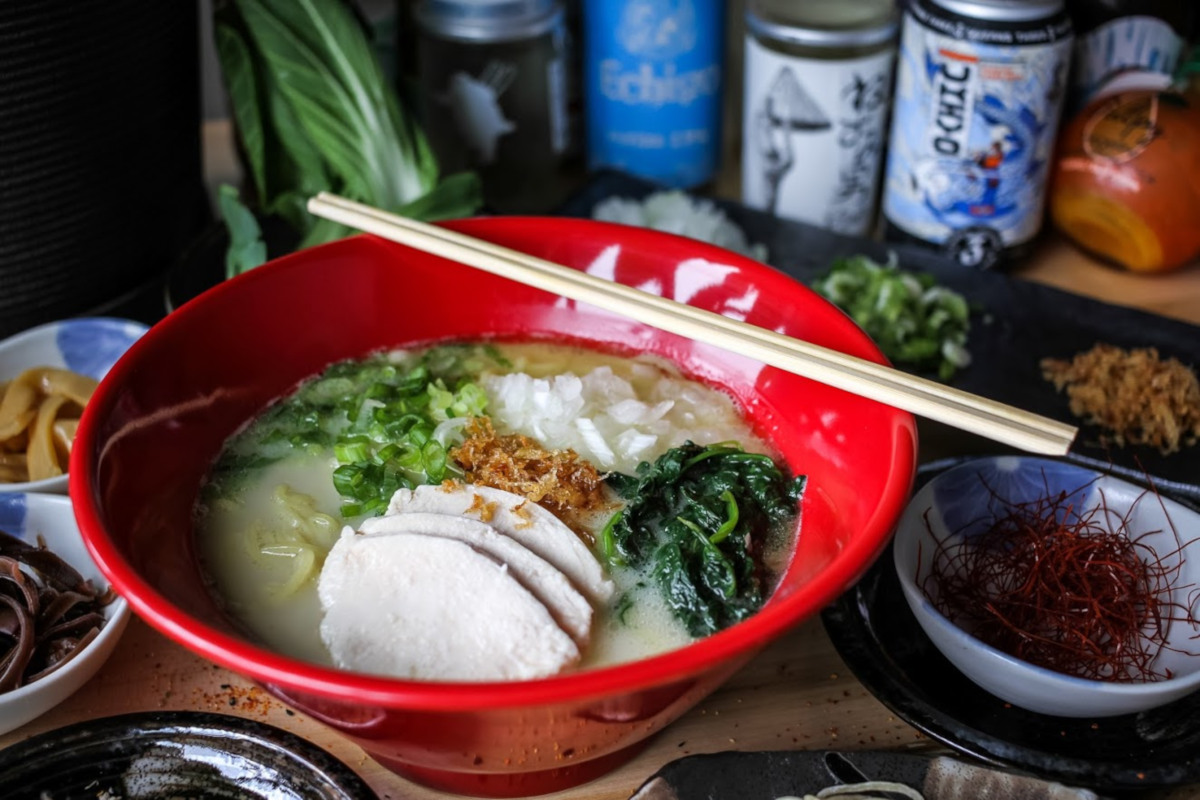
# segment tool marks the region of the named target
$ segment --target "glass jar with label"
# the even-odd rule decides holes
[[[1189,38],[1195,34],[1200,16],[1200,5],[1192,0],[1067,0],[1067,10],[1072,20],[1076,35],[1068,109],[1072,113],[1087,103],[1117,75],[1131,71],[1147,72],[1164,76],[1163,85],[1175,69]]]
[[[444,175],[470,168],[481,175],[485,201],[492,210],[511,213],[542,212],[554,207],[569,188],[563,175],[576,133],[568,115],[568,51],[563,6],[558,0],[423,0],[415,7],[422,124]]]
[[[897,38],[898,13],[893,0],[864,0],[852,4],[839,0],[808,0],[802,4],[785,0],[749,0],[746,13],[742,169],[742,199],[747,205],[850,235],[866,235],[871,231],[875,212]]]

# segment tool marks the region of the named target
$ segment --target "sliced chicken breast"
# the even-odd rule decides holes
[[[453,516],[468,516],[488,523],[501,533],[516,540],[563,572],[586,597],[601,605],[613,595],[614,585],[605,575],[602,566],[590,549],[569,527],[547,510],[519,495],[490,487],[468,484],[422,485],[413,490],[399,489],[390,500],[388,513],[415,512],[429,512]]]
[[[355,671],[403,678],[454,681],[525,680],[553,675],[578,662],[581,654],[573,639],[557,625],[546,606],[518,582],[505,566],[463,542],[450,538],[411,533],[361,535],[348,528],[330,551],[318,580],[318,594],[324,614],[319,631],[337,666]]]
[[[499,532],[490,524],[466,517],[424,512],[407,512],[368,519],[363,522],[359,530],[364,535],[387,535],[399,533],[417,533],[459,540],[506,565],[513,576],[548,608],[555,621],[568,633],[580,648],[585,648],[590,638],[593,609],[587,599],[575,587],[562,571],[516,540]]]

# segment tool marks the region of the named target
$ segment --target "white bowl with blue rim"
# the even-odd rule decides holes
[[[905,597],[920,626],[943,655],[974,683],[1006,702],[1037,713],[1074,718],[1102,717],[1133,713],[1169,703],[1200,689],[1200,628],[1184,620],[1169,621],[1165,639],[1149,668],[1170,678],[1140,682],[1117,682],[1080,678],[1037,666],[987,645],[938,611],[917,578],[930,575],[939,543],[982,533],[1007,509],[1006,503],[1019,503],[1064,492],[1077,509],[1089,509],[1103,502],[1111,514],[1128,515],[1130,535],[1151,531],[1141,540],[1169,564],[1179,563],[1179,572],[1171,582],[1171,601],[1189,609],[1194,618],[1200,615],[1200,515],[1192,508],[1147,491],[1145,487],[1096,470],[1063,461],[1023,456],[1002,456],[970,460],[935,476],[915,494],[898,523],[893,546],[894,565]],[[922,580],[931,592],[937,587]]]
[[[92,678],[112,653],[129,620],[130,610],[126,601],[118,596],[103,608],[105,623],[98,635],[58,668],[42,677],[6,692],[0,692],[0,735],[33,720],[58,705]],[[0,530],[33,546],[42,544],[72,567],[101,594],[108,586],[108,582],[89,554],[77,526],[70,500],[62,495],[11,493],[0,494]],[[0,555],[5,546],[0,542]]]
[[[63,368],[100,380],[135,341],[147,330],[147,326],[130,320],[102,317],[80,317],[49,323],[21,332],[0,341],[0,384],[13,379],[28,369],[45,366]],[[68,490],[68,477],[63,475],[36,481],[13,483],[0,482],[0,492],[44,492],[66,494]]]

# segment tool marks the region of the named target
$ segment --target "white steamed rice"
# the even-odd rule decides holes
[[[610,197],[597,204],[593,210],[593,219],[639,226],[685,236],[712,244],[763,261],[768,257],[765,245],[749,243],[744,232],[711,201],[692,197],[678,189],[652,193],[642,201],[620,197]]]

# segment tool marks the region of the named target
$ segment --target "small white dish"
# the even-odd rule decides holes
[[[61,667],[39,679],[11,691],[0,693],[0,734],[10,731],[36,718],[56,706],[84,685],[108,659],[128,622],[131,611],[125,599],[118,597],[104,608],[106,623],[95,638]],[[49,549],[69,564],[96,588],[102,591],[109,583],[89,554],[78,529],[70,500],[64,496],[18,493],[0,494],[0,529],[36,547],[40,538]]]
[[[1132,683],[1082,679],[1037,666],[1000,651],[969,634],[937,610],[916,579],[930,574],[938,543],[956,534],[967,537],[987,529],[1005,507],[1003,501],[1018,503],[1065,491],[1077,508],[1088,509],[1103,501],[1110,513],[1129,514],[1131,532],[1158,531],[1141,540],[1166,559],[1183,544],[1180,572],[1172,582],[1172,600],[1199,616],[1196,587],[1200,585],[1200,514],[1177,502],[1150,494],[1142,486],[1067,462],[1019,455],[975,459],[935,476],[913,497],[897,525],[893,550],[895,567],[904,595],[920,625],[942,654],[972,681],[1003,700],[1030,711],[1065,717],[1102,717],[1133,713],[1169,703],[1200,688],[1200,654],[1200,640],[1195,639],[1200,629],[1183,621],[1169,622],[1165,646],[1160,649],[1151,667],[1157,672],[1172,674],[1170,679]]]
[[[100,317],[80,317],[45,324],[0,340],[0,383],[12,380],[27,369],[43,366],[63,368],[100,380],[124,353],[148,328],[143,324],[123,319]],[[14,483],[0,482],[0,493],[15,492],[33,492],[66,494],[68,490],[68,477],[63,475],[37,481]]]

